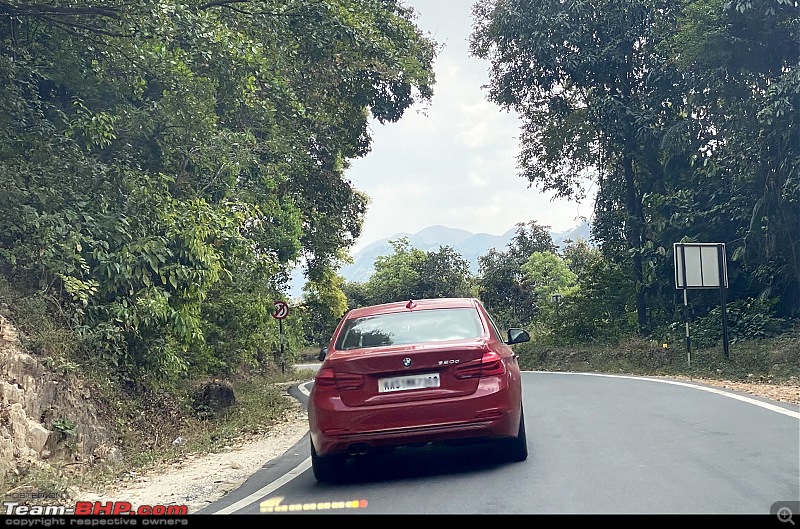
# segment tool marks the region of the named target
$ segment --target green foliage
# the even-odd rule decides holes
[[[729,359],[725,361],[721,347],[693,347],[690,363],[682,341],[666,343],[634,336],[599,344],[587,342],[566,346],[531,342],[515,346],[521,368],[528,370],[542,370],[617,373],[641,375],[679,376],[753,382],[782,383],[796,384],[800,374],[800,335],[796,328],[773,338],[754,340],[743,340],[731,346]]]
[[[589,272],[592,266],[602,259],[602,254],[598,248],[589,245],[587,241],[580,239],[576,241],[564,241],[567,245],[562,252],[562,256],[569,269],[576,277],[578,281],[584,280]]]
[[[742,300],[752,297],[780,299],[775,308],[781,316],[796,317],[800,308],[800,263],[795,249],[800,243],[800,216],[797,168],[800,163],[800,137],[798,131],[800,99],[800,55],[796,46],[800,27],[797,3],[778,0],[756,0],[745,2],[727,2],[720,0],[696,0],[686,3],[673,35],[662,43],[662,48],[679,66],[686,83],[686,114],[692,117],[692,133],[697,145],[691,160],[692,173],[678,202],[666,196],[663,202],[671,202],[688,213],[684,218],[689,221],[682,234],[697,240],[720,240],[728,244],[733,280],[732,295]]]
[[[642,335],[671,319],[676,296],[672,284],[671,247],[675,241],[725,242],[730,254],[731,300],[778,299],[775,309],[779,317],[797,317],[800,306],[799,224],[800,111],[800,57],[797,46],[800,23],[797,2],[786,0],[725,1],[717,0],[609,2],[509,1],[482,0],[473,7],[475,25],[471,41],[471,53],[491,61],[489,97],[500,106],[517,110],[523,119],[519,175],[536,185],[564,197],[582,196],[587,180],[597,188],[592,230],[604,256],[628,268],[634,294],[637,326]],[[713,301],[703,298],[701,312],[711,309]]]
[[[366,285],[365,283],[353,282],[345,282],[342,286],[342,290],[346,297],[348,309],[351,309],[366,306],[370,304],[370,300]]]
[[[0,272],[24,292],[44,291],[50,309],[62,314],[60,323],[71,327],[84,345],[76,353],[84,362],[104,362],[142,384],[234,371],[257,363],[278,344],[275,323],[269,316],[274,299],[282,299],[290,268],[302,257],[311,279],[318,282],[359,234],[368,199],[343,177],[350,161],[370,151],[369,114],[382,122],[396,122],[412,104],[432,98],[434,43],[414,26],[414,11],[396,3],[371,0],[209,3],[152,2],[99,6],[80,1],[58,6],[58,18],[41,9],[44,4],[6,4],[0,26],[0,197]],[[304,338],[302,324],[286,322],[291,341],[298,345]]]
[[[538,324],[543,324],[548,328],[559,325],[560,309],[566,298],[575,295],[578,291],[577,276],[570,271],[565,261],[557,255],[549,252],[534,252],[521,267],[525,283],[535,294],[537,301],[537,312],[534,322]]]
[[[750,341],[774,337],[789,331],[790,323],[784,318],[775,316],[775,308],[777,300],[766,301],[750,298],[729,303],[726,308],[729,344],[733,344],[744,341]],[[706,348],[719,346],[723,339],[723,332],[721,308],[716,306],[703,316],[690,321],[690,336],[693,346]],[[673,343],[681,343],[685,336],[685,323],[675,321],[657,334],[661,340]]]
[[[407,238],[402,238],[391,242],[393,249],[392,255],[378,257],[375,262],[375,272],[364,285],[362,290],[369,305],[404,300],[443,297],[469,297],[473,296],[471,275],[468,262],[450,247],[441,247],[437,250],[427,252],[411,247]],[[351,286],[350,291],[355,298],[359,295],[359,289]]]
[[[502,107],[517,109],[523,120],[519,161],[520,175],[544,190],[550,190],[563,197],[583,197],[588,180],[596,183],[597,195],[593,224],[594,237],[604,246],[604,252],[628,263],[636,294],[636,313],[639,330],[647,328],[646,293],[642,250],[650,237],[646,230],[647,221],[642,212],[642,196],[663,186],[666,159],[661,152],[664,132],[684,120],[672,100],[679,77],[674,67],[655,47],[674,20],[679,7],[673,2],[646,0],[624,3],[609,1],[587,2],[563,2],[555,0],[498,2],[487,0],[476,3],[471,49],[473,54],[491,61],[490,98]]]
[[[53,423],[53,428],[57,431],[66,436],[74,436],[76,432],[77,423],[68,419],[56,419]]]
[[[534,252],[521,267],[525,281],[531,285],[538,299],[542,301],[550,300],[551,295],[558,293],[565,297],[575,293],[577,277],[568,267],[567,263],[557,255],[549,252]]]
[[[531,255],[537,252],[554,253],[556,249],[548,230],[550,226],[542,226],[533,221],[517,224],[515,235],[510,242],[506,251],[490,250],[486,255],[479,257],[479,276],[477,281],[478,295],[485,305],[498,319],[503,325],[521,327],[527,326],[534,318],[538,310],[538,300],[532,283],[525,281],[522,266],[527,262]]]
[[[303,289],[303,305],[307,314],[306,331],[306,342],[324,345],[329,341],[337,324],[348,308],[348,300],[343,290],[344,279],[330,270],[326,270],[320,280],[307,282]]]
[[[636,332],[635,319],[633,315],[634,295],[630,279],[621,266],[605,259],[596,261],[588,266],[584,277],[578,284],[576,289],[563,297],[553,310],[554,323],[542,331],[535,333],[534,340],[541,343],[568,344],[612,342]]]
[[[420,274],[426,255],[423,251],[412,247],[407,238],[391,241],[393,253],[387,256],[379,256],[374,263],[375,271],[366,283],[366,289],[369,294],[370,304],[393,302],[422,297],[419,292]]]
[[[444,246],[435,251],[427,251],[420,270],[420,277],[419,294],[421,298],[450,297],[470,297],[474,296],[473,287],[473,278],[469,268],[469,263],[451,247]]]

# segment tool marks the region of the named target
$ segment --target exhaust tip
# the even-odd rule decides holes
[[[347,451],[349,455],[354,456],[361,456],[366,454],[369,450],[369,445],[365,443],[360,443],[358,444],[353,444],[349,446]]]

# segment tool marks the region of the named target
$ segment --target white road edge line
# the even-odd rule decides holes
[[[212,514],[230,514],[242,508],[249,506],[300,475],[309,468],[311,467],[311,461],[309,456],[297,466],[284,475],[244,498]],[[312,382],[308,382],[297,387],[307,397],[310,393],[307,387]]]
[[[744,396],[722,390],[684,382],[655,378],[608,374],[542,371],[526,371],[533,373],[591,376],[649,381],[675,385],[701,390],[738,400],[764,408],[768,410],[783,414],[800,420],[800,413]],[[212,514],[230,514],[241,508],[246,507],[299,476],[306,470],[311,467],[310,457],[304,460],[296,467],[283,476],[235,503]],[[312,382],[307,382],[297,387],[304,395],[309,396],[308,386]]]
[[[303,462],[283,476],[239,501],[234,503],[226,507],[211,514],[230,514],[255,502],[261,499],[275,490],[294,479],[311,467],[310,458],[306,458]]]
[[[783,414],[800,420],[800,413],[775,405],[724,390],[678,381],[647,377],[593,373],[558,372],[548,371],[528,371],[534,373],[591,376],[649,381],[675,385],[682,386],[705,391],[738,400],[764,408],[768,410]]]

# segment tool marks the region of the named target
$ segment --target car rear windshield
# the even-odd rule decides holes
[[[430,309],[396,313],[390,313],[351,319],[344,324],[335,345],[336,349],[343,350],[390,345],[476,338],[483,336],[483,327],[476,308],[448,308],[446,309]]]

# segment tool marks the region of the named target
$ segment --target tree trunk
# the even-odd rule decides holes
[[[640,334],[645,331],[647,324],[647,318],[645,296],[643,281],[643,264],[641,252],[642,238],[641,205],[636,192],[632,160],[630,154],[625,153],[622,162],[626,188],[626,202],[627,218],[629,224],[626,228],[629,246],[633,253],[633,278],[636,295],[636,308],[638,329]]]

